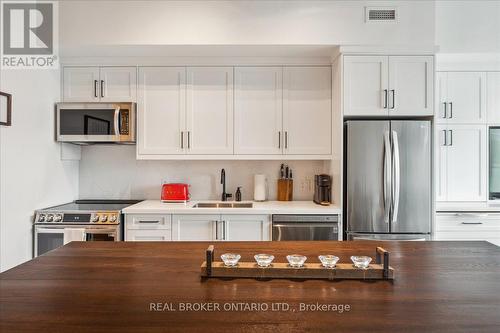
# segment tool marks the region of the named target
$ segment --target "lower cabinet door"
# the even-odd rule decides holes
[[[271,226],[270,215],[222,215],[223,230],[224,236],[224,240],[231,241],[267,241],[271,240],[270,234]]]
[[[218,214],[203,215],[199,214],[183,214],[181,215],[173,215],[172,231],[173,240],[182,241],[202,241],[221,240],[223,239],[222,230],[222,226],[220,222],[220,215]]]
[[[128,241],[172,241],[171,230],[157,229],[147,230],[143,229],[129,229],[125,231],[125,240]]]

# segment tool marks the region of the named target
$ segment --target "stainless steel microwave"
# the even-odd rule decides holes
[[[79,144],[106,143],[135,144],[136,140],[136,103],[56,103],[56,140],[62,142],[67,142]]]

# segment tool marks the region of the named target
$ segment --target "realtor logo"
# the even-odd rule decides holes
[[[57,21],[56,10],[57,3],[44,1],[42,2],[16,2],[3,2],[2,7],[2,66],[9,68],[55,68],[57,57],[55,53],[56,39],[56,35],[55,22]]]

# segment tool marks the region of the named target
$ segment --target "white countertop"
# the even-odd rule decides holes
[[[436,211],[439,212],[496,212],[500,212],[500,202],[496,203],[490,202],[436,202]]]
[[[323,206],[316,204],[312,201],[275,201],[253,202],[253,208],[192,208],[199,202],[221,202],[208,200],[198,201],[191,201],[187,203],[164,203],[159,200],[147,200],[123,209],[123,213],[128,214],[319,214],[341,214],[341,209],[337,206],[333,205],[327,206]],[[243,203],[251,201],[243,201]]]

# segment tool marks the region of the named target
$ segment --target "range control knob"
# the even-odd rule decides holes
[[[46,220],[46,216],[44,214],[40,214],[38,218],[38,222],[45,222]]]
[[[115,215],[111,215],[109,219],[109,222],[113,223],[117,221],[117,216]]]
[[[99,217],[98,215],[94,215],[93,217],[92,215],[91,222],[96,223],[99,221]]]
[[[46,220],[48,222],[53,222],[54,216],[53,214],[48,214]]]
[[[62,215],[60,214],[56,214],[54,217],[54,222],[61,222],[62,220]]]
[[[107,215],[102,215],[100,218],[100,222],[106,222],[108,218]]]

